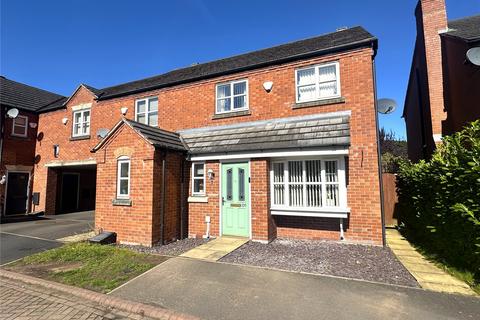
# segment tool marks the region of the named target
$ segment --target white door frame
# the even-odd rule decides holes
[[[248,205],[249,207],[248,214],[249,212],[249,239],[252,239],[252,209],[251,202],[252,204],[251,195],[252,197],[251,190],[251,163],[250,159],[246,158],[247,159],[224,160],[219,160],[219,234],[220,238],[223,234],[222,229],[222,210],[223,206],[222,195],[222,175],[223,169],[221,165],[231,163],[248,163],[249,175],[248,177],[249,181],[248,183],[249,201]]]
[[[30,193],[31,175],[31,171],[27,170],[8,170],[7,168],[6,172],[6,176],[5,193],[5,198],[3,212],[3,216],[7,216],[6,210],[8,191],[8,187],[9,173],[24,173],[28,174],[27,193],[26,208],[26,212],[22,214],[16,214],[18,215],[22,215],[26,213],[28,213],[29,209],[30,197]]]

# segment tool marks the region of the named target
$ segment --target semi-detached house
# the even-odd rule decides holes
[[[82,84],[61,107],[45,108],[39,117],[39,132],[43,133],[43,139],[37,142],[36,151],[40,159],[35,166],[34,192],[39,194],[41,208],[49,215],[65,211],[95,209],[95,223],[98,230],[117,232],[118,242],[148,245],[169,242],[179,238],[230,235],[266,242],[275,238],[333,239],[376,244],[382,244],[382,233],[375,103],[374,61],[378,40],[360,26],[328,34],[211,62],[195,65],[149,78],[101,89]]]

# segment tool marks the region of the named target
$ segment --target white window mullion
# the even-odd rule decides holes
[[[325,206],[326,204],[326,182],[325,165],[325,161],[321,161],[321,182],[322,180],[321,186],[322,190],[321,194],[322,200],[322,206]]]
[[[306,162],[304,161],[302,161],[302,187],[303,191],[302,194],[303,198],[302,201],[302,206],[305,207],[307,206],[307,200],[306,175]]]
[[[283,161],[284,167],[284,182],[285,188],[284,192],[285,196],[285,200],[284,205],[288,207],[290,203],[290,187],[288,177],[289,176],[288,171],[288,163],[286,160],[284,163]]]

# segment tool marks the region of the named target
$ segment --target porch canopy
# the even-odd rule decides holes
[[[345,152],[350,144],[350,112],[337,112],[334,113],[275,119],[264,121],[247,122],[224,126],[207,127],[195,129],[179,131],[181,137],[188,149],[192,160],[220,159],[224,156],[231,156],[248,154],[248,157],[260,156],[265,157],[284,151],[310,151],[314,149],[320,152],[325,151],[325,154],[341,154]]]

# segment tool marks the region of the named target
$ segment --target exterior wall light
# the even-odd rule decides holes
[[[35,128],[37,127],[37,123],[30,122],[29,125],[30,127],[34,129]]]
[[[122,107],[121,109],[121,113],[124,117],[126,115],[128,111],[128,107]]]
[[[54,145],[53,146],[53,153],[55,158],[58,158],[59,156],[60,149],[58,144]]]
[[[67,119],[66,117],[62,119],[62,122],[65,126],[68,122],[68,117]]]
[[[268,94],[272,89],[273,85],[273,82],[271,81],[267,81],[263,83],[263,87]]]
[[[208,169],[207,174],[209,180],[212,181],[214,178],[214,173],[212,169]]]

